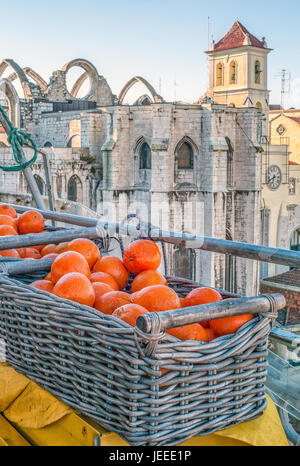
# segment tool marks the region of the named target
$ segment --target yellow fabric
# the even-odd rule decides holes
[[[9,421],[24,429],[43,429],[51,427],[52,431],[55,426],[59,429],[60,423],[64,422],[64,426],[68,424],[68,418],[74,414],[73,410],[34,383],[4,364],[0,364],[0,410]],[[268,407],[261,417],[204,437],[195,437],[182,444],[183,446],[203,445],[207,446],[240,445],[267,446],[288,446],[288,442],[276,408],[272,400],[268,396]],[[101,429],[101,444],[108,446],[118,446],[126,444],[118,435]],[[36,436],[38,439],[38,431],[35,431]],[[72,422],[69,429],[72,429]]]
[[[22,427],[35,428],[35,429],[42,428],[59,420],[66,415],[72,412],[72,409],[58,400],[53,395],[42,389],[35,383],[31,381],[24,376],[16,372],[14,369],[3,364],[0,364],[0,412],[3,412],[6,418]]]

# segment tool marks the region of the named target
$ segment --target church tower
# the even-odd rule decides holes
[[[237,21],[226,35],[217,43],[213,43],[210,51],[206,52],[209,58],[210,69],[209,86],[208,95],[217,103],[238,107],[257,107],[268,112],[269,100],[269,92],[267,88],[267,57],[271,50],[268,48],[264,38],[260,41],[248,31],[241,23]]]

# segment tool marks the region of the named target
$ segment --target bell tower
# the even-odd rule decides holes
[[[238,107],[257,107],[268,112],[269,100],[269,94],[267,81],[268,75],[268,64],[267,57],[271,50],[267,46],[265,39],[259,40],[248,31],[241,23],[237,21],[226,35],[217,43],[213,42],[210,51],[206,52],[209,58],[210,71],[208,95],[218,103]]]

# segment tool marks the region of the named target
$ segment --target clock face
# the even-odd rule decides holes
[[[268,187],[272,190],[275,190],[279,188],[281,184],[282,180],[282,175],[281,171],[279,167],[275,165],[270,165],[267,171],[267,183]]]

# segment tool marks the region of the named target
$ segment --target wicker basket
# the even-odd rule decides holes
[[[208,344],[194,341],[181,341],[160,331],[148,335],[114,317],[103,314],[95,310],[38,290],[28,285],[38,275],[13,277],[6,274],[3,265],[0,277],[0,338],[4,339],[6,347],[6,362],[72,407],[94,419],[104,427],[118,434],[132,445],[178,445],[195,435],[206,435],[260,416],[266,408],[265,385],[266,376],[268,335],[271,329],[274,313],[270,312],[259,315],[242,327],[236,334],[219,338]],[[169,284],[183,296],[199,284],[187,280],[168,278]]]

